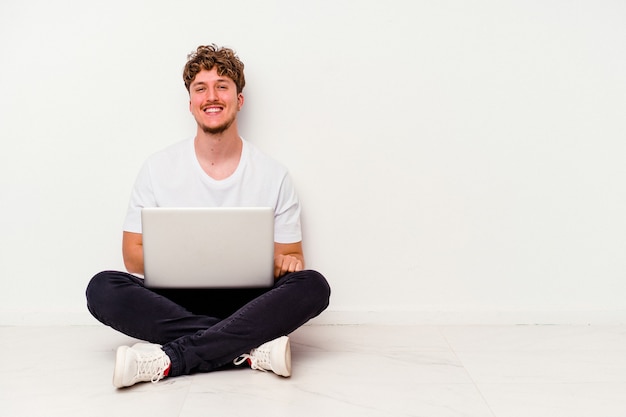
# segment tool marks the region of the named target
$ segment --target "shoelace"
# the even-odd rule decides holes
[[[169,359],[165,354],[157,353],[147,354],[141,351],[138,363],[137,377],[141,378],[145,377],[149,377],[151,382],[155,383],[164,378],[165,371],[170,365]]]
[[[258,370],[265,372],[271,368],[270,358],[270,354],[269,350],[263,350],[255,349],[249,354],[244,354],[242,355],[234,361],[234,365],[239,365],[248,359],[251,369]]]

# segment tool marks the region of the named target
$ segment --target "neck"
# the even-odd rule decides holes
[[[198,157],[210,157],[213,159],[217,158],[218,159],[227,158],[238,152],[241,147],[241,139],[239,136],[236,126],[233,126],[225,131],[217,134],[207,133],[199,127],[198,127],[195,139],[195,146]]]
[[[239,163],[243,146],[242,140],[237,133],[236,129],[226,131],[219,134],[208,134],[199,129],[194,141],[194,145],[196,156],[200,164],[206,173],[215,179],[224,179],[231,175],[236,169]]]

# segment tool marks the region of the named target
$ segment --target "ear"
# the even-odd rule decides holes
[[[244,97],[242,93],[239,93],[237,98],[238,104],[238,112],[243,107],[244,101]]]

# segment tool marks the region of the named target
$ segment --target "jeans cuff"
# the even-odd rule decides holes
[[[182,364],[181,363],[181,359],[175,350],[165,344],[162,349],[169,358],[171,363],[170,366],[170,370],[168,374],[169,377],[181,375]]]

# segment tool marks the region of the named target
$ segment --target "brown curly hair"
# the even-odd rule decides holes
[[[245,85],[244,69],[244,65],[240,60],[232,49],[211,44],[212,45],[200,46],[195,51],[188,55],[188,60],[184,68],[183,74],[183,78],[187,91],[190,91],[190,86],[196,76],[200,71],[205,70],[211,71],[216,66],[218,75],[230,77],[234,82],[237,88],[237,94],[241,93]]]

